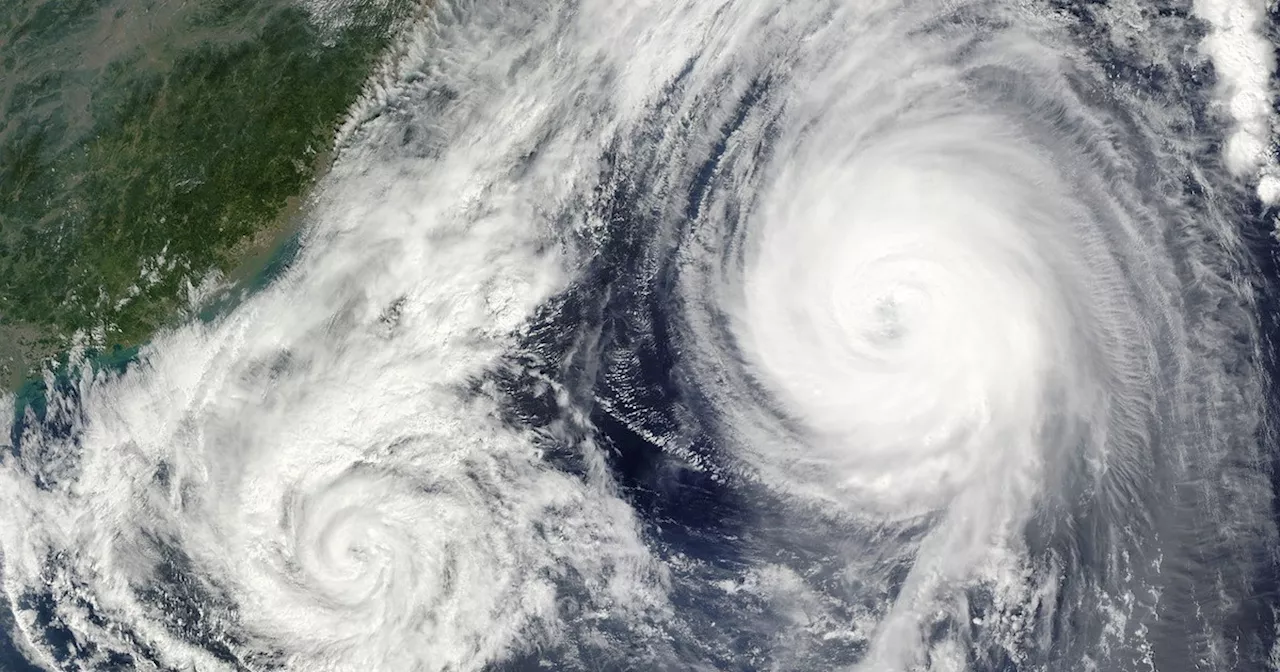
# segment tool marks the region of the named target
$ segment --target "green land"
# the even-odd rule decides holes
[[[418,4],[409,0],[350,1],[339,16],[322,18],[287,0],[13,0],[0,4],[0,282],[0,387],[13,389],[80,334],[91,347],[107,351],[132,348],[183,313],[188,287],[215,271],[227,274],[263,255],[286,233],[299,200],[326,166],[336,126],[357,97],[400,22],[408,20]]]

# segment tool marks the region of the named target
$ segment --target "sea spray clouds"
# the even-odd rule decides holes
[[[165,332],[123,373],[50,378],[49,410],[21,415],[0,473],[4,583],[19,639],[47,668],[194,667],[205,669],[703,669],[1018,670],[1257,669],[1275,637],[1266,584],[1275,537],[1261,438],[1268,432],[1252,263],[1242,247],[1242,192],[1255,175],[1209,149],[1239,129],[1214,126],[1194,55],[1199,30],[1188,5],[1154,13],[1120,2],[1101,8],[992,2],[586,2],[443,3],[399,42],[342,129],[338,164],[318,192],[303,250],[287,274],[219,319]],[[1224,47],[1248,43],[1257,27],[1213,33]],[[1258,90],[1256,71],[1232,85],[1224,73],[1221,91]]]
[[[1280,205],[1280,169],[1277,165],[1277,139],[1280,135],[1276,112],[1277,92],[1273,78],[1276,68],[1274,45],[1269,42],[1265,26],[1268,19],[1268,3],[1257,0],[1196,0],[1193,4],[1195,13],[1211,26],[1200,47],[1211,58],[1219,78],[1219,95],[1235,127],[1227,139],[1224,154],[1229,169],[1238,175],[1256,179],[1258,198],[1269,205]]]
[[[654,114],[616,162],[610,211],[626,213],[603,254],[622,266],[603,295],[607,346],[597,391],[609,416],[722,488],[754,493],[749,514],[733,514],[748,536],[730,554],[786,547],[759,567],[727,578],[714,559],[684,567],[675,585],[726,585],[727,602],[783,625],[785,635],[753,639],[783,668],[847,664],[860,670],[997,669],[1011,661],[1028,669],[1230,667],[1266,655],[1250,619],[1268,565],[1255,563],[1273,539],[1261,425],[1261,374],[1231,203],[1240,184],[1205,153],[1204,94],[1178,79],[1191,66],[1177,55],[1197,26],[1157,19],[1161,42],[1052,11],[1012,3],[819,4],[812,11],[750,3],[719,9],[703,48],[657,96]],[[1209,577],[1231,594],[1214,596],[1189,577]],[[1224,502],[1235,501],[1231,526],[1221,528]],[[1150,57],[1141,67],[1120,59],[1130,52]],[[753,532],[737,515],[769,520]],[[1145,66],[1145,80],[1118,79]]]

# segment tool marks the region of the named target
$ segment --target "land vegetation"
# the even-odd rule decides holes
[[[19,0],[0,4],[0,262],[0,381],[10,390],[78,338],[92,348],[108,351],[134,348],[187,309],[189,286],[214,273],[227,275],[277,241],[310,185],[325,170],[336,128],[389,43],[398,23],[408,19],[416,3],[405,0],[349,4],[337,19],[293,3],[250,0]]]

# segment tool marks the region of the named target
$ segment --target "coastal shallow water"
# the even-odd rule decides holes
[[[15,649],[35,665],[51,669],[450,670],[480,669],[1255,670],[1271,665],[1276,629],[1272,360],[1274,257],[1255,169],[1267,162],[1240,149],[1252,129],[1220,104],[1224,71],[1200,54],[1208,25],[1183,6],[938,2],[539,3],[445,3],[399,46],[352,115],[289,267],[233,308],[159,335],[123,370],[50,378],[44,406],[13,414],[0,475],[0,550]]]

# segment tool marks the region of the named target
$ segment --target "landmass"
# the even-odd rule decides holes
[[[225,277],[269,253],[287,234],[308,188],[327,167],[337,127],[391,41],[398,24],[412,17],[416,3],[400,0],[315,6],[255,0],[19,0],[0,6],[0,322],[0,387],[13,390],[74,343],[107,352],[133,349],[189,309],[191,288],[209,277]]]

